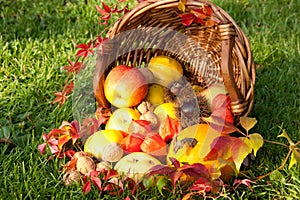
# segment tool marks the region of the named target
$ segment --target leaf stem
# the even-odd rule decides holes
[[[289,148],[289,145],[286,145],[286,144],[274,141],[264,139],[264,141],[272,144],[275,144],[283,146],[287,148]]]

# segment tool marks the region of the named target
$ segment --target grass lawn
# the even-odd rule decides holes
[[[84,43],[94,38],[101,32],[102,28],[97,22],[98,18],[95,6],[100,1],[90,0],[88,4],[83,0],[55,0],[51,1],[21,0],[0,0],[0,138],[10,138],[16,146],[12,149],[8,145],[0,144],[0,199],[80,199],[85,198],[80,186],[63,187],[60,160],[47,160],[49,155],[41,156],[37,149],[38,144],[42,143],[41,134],[59,126],[63,120],[72,121],[72,101],[69,101],[60,108],[52,104],[54,97],[53,93],[61,90],[67,74],[60,68],[68,64],[66,59],[73,59],[76,44]],[[248,37],[252,47],[254,59],[258,66],[255,93],[255,103],[250,116],[257,118],[258,123],[253,130],[262,134],[265,139],[287,143],[284,138],[276,138],[285,128],[293,141],[300,141],[300,73],[299,69],[300,65],[300,1],[294,0],[212,0],[218,5],[228,12],[242,28]],[[237,189],[223,192],[232,199],[300,199],[300,168],[299,164],[289,170],[287,166],[281,171],[263,179],[254,184],[252,190],[242,186]],[[245,170],[252,176],[259,176],[277,168],[284,159],[288,150],[280,146],[266,143],[258,153],[258,157]],[[180,199],[180,193],[173,194],[167,192],[162,196],[157,189],[153,188],[138,192],[135,199]],[[98,192],[94,190],[87,195],[88,199],[98,199]],[[129,195],[131,191],[126,191],[121,199]],[[106,196],[101,199],[113,199],[113,196]]]

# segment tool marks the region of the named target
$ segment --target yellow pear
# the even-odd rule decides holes
[[[168,87],[172,84],[173,81],[177,81],[181,79],[183,74],[183,69],[180,63],[174,59],[166,56],[160,55],[161,56],[152,57],[148,64],[148,68],[153,74],[155,83]]]
[[[124,174],[128,175],[138,181],[145,175],[145,173],[149,171],[152,167],[161,163],[159,160],[152,156],[148,154],[141,152],[135,152],[127,155],[120,159],[116,164],[114,168],[116,170],[120,173],[124,173]]]
[[[160,124],[164,124],[165,119],[166,120],[168,114],[170,118],[177,119],[177,115],[176,104],[171,102],[167,102],[169,103],[164,103],[158,106],[154,109],[154,113],[158,118],[160,122]]]
[[[105,129],[110,130],[120,130],[126,132],[128,132],[129,127],[132,121],[133,120],[137,120],[140,118],[140,114],[138,111],[138,110],[131,108],[120,108],[116,110],[115,110],[110,117],[106,125]]]
[[[152,105],[159,105],[164,103],[164,90],[163,86],[162,86],[158,84],[151,84],[148,88],[148,93],[146,97],[145,101],[149,101]]]
[[[107,145],[114,143],[120,144],[122,142],[123,138],[123,136],[122,131],[116,130],[100,130],[89,136],[84,145],[84,151],[93,155],[95,158],[100,159],[101,159],[103,150]]]

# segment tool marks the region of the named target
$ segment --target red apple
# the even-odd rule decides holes
[[[148,91],[148,84],[144,76],[137,68],[131,67],[124,65],[120,65],[113,68],[108,74],[105,80],[104,85],[104,92],[105,96],[110,103],[115,106],[120,108],[123,107],[130,107],[138,105],[146,96]]]

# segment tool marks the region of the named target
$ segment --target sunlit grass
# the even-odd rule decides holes
[[[41,156],[37,149],[37,145],[42,142],[41,137],[42,133],[60,125],[63,120],[72,120],[72,106],[70,101],[60,108],[52,104],[54,97],[53,93],[62,89],[66,75],[61,69],[74,54],[76,44],[86,42],[94,38],[101,32],[102,28],[97,22],[97,13],[94,6],[98,1],[91,1],[87,4],[82,0],[65,1],[15,1],[5,0],[0,2],[0,113],[0,138],[4,137],[12,139],[16,147],[11,149],[6,145],[0,145],[0,199],[84,199],[80,186],[64,187],[62,183],[61,164],[58,160],[47,160],[47,156]],[[294,141],[299,140],[300,102],[299,88],[300,84],[300,40],[299,13],[300,2],[295,0],[232,0],[224,1],[212,1],[228,12],[242,28],[248,37],[252,48],[254,59],[259,67],[257,71],[257,81],[255,89],[255,103],[250,116],[258,118],[258,123],[253,130],[262,134],[265,139],[287,142],[283,139],[277,137],[281,132],[281,128],[286,130]],[[297,199],[300,193],[299,164],[290,170],[286,167],[278,175],[260,180],[253,186],[253,190],[242,188],[227,193],[233,199]],[[271,144],[267,144],[258,152],[258,156],[245,171],[252,176],[257,176],[268,172],[278,167],[284,158],[288,150],[282,147]],[[163,196],[154,188],[138,192],[136,199],[174,199],[181,198],[180,194],[167,193]],[[98,199],[98,191],[94,190],[86,196],[91,199]],[[114,199],[110,195],[101,199]],[[131,192],[126,190],[124,197]]]

